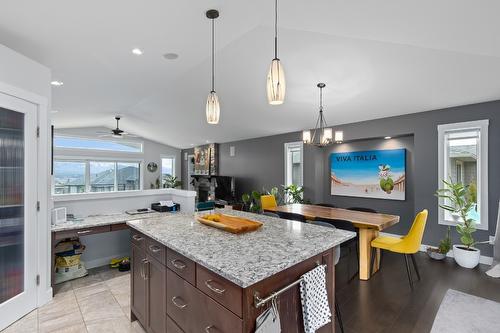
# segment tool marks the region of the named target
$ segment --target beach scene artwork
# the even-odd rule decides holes
[[[406,149],[392,149],[390,150],[379,150],[333,153],[330,155],[331,183],[331,195],[397,200],[405,200],[405,189],[406,153]]]

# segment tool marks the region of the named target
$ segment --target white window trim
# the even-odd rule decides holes
[[[488,156],[488,133],[489,119],[484,120],[438,125],[438,188],[443,188],[442,179],[448,179],[444,169],[445,167],[444,159],[445,155],[444,144],[444,132],[456,130],[479,129],[480,133],[479,143],[480,149],[479,158],[477,162],[478,167],[477,176],[477,182],[480,188],[479,196],[480,212],[480,223],[476,223],[476,229],[483,230],[488,230]],[[444,225],[456,225],[457,221],[450,221],[445,218],[445,211],[439,207],[439,204],[443,203],[443,199],[439,198],[438,201],[438,210],[439,214],[438,223]]]
[[[160,170],[160,177],[164,176],[163,175],[162,168],[163,164],[162,163],[164,158],[167,159],[169,158],[173,160],[172,167],[172,171],[173,175],[171,176],[176,177],[176,165],[177,161],[176,160],[176,156],[174,155],[160,155],[160,165],[161,163]]]
[[[138,190],[117,191],[116,172],[115,173],[115,190],[107,193],[111,193],[136,192],[144,190],[144,169],[145,163],[143,159],[126,158],[126,157],[109,158],[86,156],[66,156],[54,155],[54,162],[58,160],[79,162],[85,162],[85,193],[71,194],[54,194],[55,181],[55,177],[52,177],[51,188],[51,194],[53,198],[58,197],[63,197],[75,195],[82,196],[91,195],[97,192],[90,192],[90,173],[89,162],[93,161],[102,162],[123,162],[138,163],[140,164],[139,171],[140,186]]]
[[[301,163],[300,169],[302,184],[299,186],[303,187],[304,178],[303,175],[304,175],[303,170],[304,162],[303,164],[304,154],[303,143],[302,141],[298,141],[296,142],[292,142],[284,143],[284,182],[285,186],[291,185],[288,182],[288,149],[291,147],[299,146],[300,148],[300,165]]]

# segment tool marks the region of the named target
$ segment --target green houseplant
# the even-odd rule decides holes
[[[451,237],[451,228],[452,227],[448,226],[447,231],[445,238],[441,239],[438,247],[430,247],[432,246],[427,247],[427,254],[433,259],[438,260],[442,260],[446,257],[447,253],[451,250],[452,246]]]
[[[304,190],[303,187],[298,186],[294,184],[290,184],[292,185],[286,186],[282,185],[285,196],[286,200],[287,198],[287,203],[304,203],[303,194]]]
[[[255,213],[259,213],[262,211],[261,206],[260,199],[261,195],[262,194],[255,190],[250,193],[251,194],[245,193],[242,196],[243,206],[243,210]]]
[[[460,266],[467,268],[474,268],[479,262],[480,254],[480,250],[473,246],[480,243],[475,241],[473,234],[476,230],[475,226],[476,222],[468,215],[476,204],[474,200],[475,195],[474,188],[460,183],[455,183],[450,179],[449,181],[443,180],[444,188],[436,190],[436,196],[442,200],[439,205],[442,209],[450,212],[453,217],[457,220],[456,230],[460,237],[461,245],[453,245],[453,252],[455,260]]]

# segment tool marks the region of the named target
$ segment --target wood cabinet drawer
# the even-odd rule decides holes
[[[184,333],[171,318],[167,315],[166,324],[166,332],[169,333]]]
[[[240,317],[242,317],[242,289],[238,286],[203,267],[200,265],[196,265],[196,287],[204,293],[209,296]]]
[[[167,268],[167,313],[184,332],[189,333],[207,332],[230,333],[242,332],[242,320],[234,314],[190,284]]]
[[[59,240],[67,238],[79,237],[84,236],[101,233],[110,232],[110,227],[109,225],[107,226],[101,226],[85,228],[74,230],[60,231],[55,233],[55,240]]]
[[[165,246],[158,242],[150,238],[146,238],[146,250],[149,255],[157,260],[162,264],[165,265],[166,250]]]
[[[199,299],[196,289],[175,273],[169,269],[167,269],[167,314],[177,323],[180,328],[186,332],[194,332],[195,328],[195,321]]]
[[[129,229],[128,225],[125,223],[120,223],[116,224],[113,224],[109,227],[111,227],[111,231],[112,231],[128,230]]]
[[[172,250],[168,248],[167,251],[167,267],[187,281],[193,285],[195,285],[196,273],[195,267],[196,267],[195,263],[189,259]]]
[[[132,229],[131,234],[131,241],[132,243],[140,248],[145,249],[146,237],[147,239],[147,237],[140,233]]]

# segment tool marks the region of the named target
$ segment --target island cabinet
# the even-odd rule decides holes
[[[297,264],[249,286],[241,286],[228,280],[220,275],[137,231],[132,228],[131,239],[132,252],[131,295],[131,320],[137,319],[148,333],[166,332],[171,333],[221,333],[254,332],[256,319],[270,304],[255,308],[255,296],[264,298],[299,279],[301,275],[321,264],[327,266],[327,287],[331,309],[334,310],[334,268],[333,263],[334,249],[330,249]],[[281,318],[282,332],[293,333],[303,332],[302,311],[298,284],[278,297],[278,307]],[[334,325],[329,324],[321,328],[318,332],[334,332]]]

